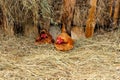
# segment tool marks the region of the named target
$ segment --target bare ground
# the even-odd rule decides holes
[[[4,36],[1,32],[0,35],[0,80],[120,80],[120,29],[114,32],[110,32],[102,34],[98,34],[93,37],[94,38],[88,39],[79,39],[79,40],[75,42],[75,46],[74,49],[66,52],[58,51],[57,52],[52,44],[47,44],[36,46],[34,44],[34,38],[20,37],[10,37]]]

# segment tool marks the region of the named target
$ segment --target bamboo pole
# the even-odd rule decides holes
[[[110,16],[112,20],[114,26],[113,27],[112,25],[113,29],[117,26],[114,25],[117,25],[118,20],[120,13],[119,14],[120,4],[120,0],[111,0],[110,11]]]
[[[67,32],[70,36],[71,34],[71,23],[73,19],[74,10],[75,8],[76,0],[63,0],[63,10],[61,11],[63,11],[62,15],[62,19],[61,20],[62,24],[64,24]]]
[[[96,16],[95,18],[96,10],[96,6],[97,0],[90,0],[91,9],[90,7],[89,12],[88,18],[86,22],[85,36],[88,38],[93,36],[94,32],[94,30],[96,22]]]

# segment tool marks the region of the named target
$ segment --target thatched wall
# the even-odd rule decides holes
[[[23,33],[23,35],[34,35],[34,36],[38,34],[38,26],[39,26],[48,30],[50,26],[51,23],[54,24],[60,23],[61,22],[63,7],[63,0],[0,0],[0,24],[4,26],[2,28],[5,32],[6,33],[12,35],[19,33]],[[76,0],[75,10],[74,12],[73,19],[71,24],[74,25],[81,26],[79,27],[84,27],[86,26],[86,22],[88,17],[90,7],[90,0]],[[96,17],[96,24],[101,26],[103,27],[110,24],[111,22],[110,11],[111,1],[109,0],[97,0],[97,10],[95,15]],[[120,3],[120,1],[117,2]],[[119,19],[120,17],[120,16],[118,17]],[[119,12],[120,14],[120,9]]]

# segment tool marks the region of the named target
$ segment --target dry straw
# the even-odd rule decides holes
[[[66,52],[57,51],[55,50],[53,45],[44,44],[44,45],[35,46],[34,43],[34,39],[32,38],[28,38],[23,36],[19,38],[13,37],[10,38],[6,36],[4,36],[2,31],[0,31],[0,79],[3,80],[119,80],[120,78],[120,29],[116,30],[118,31],[108,32],[110,33],[104,33],[104,35],[99,34],[90,39],[79,39],[79,40],[75,42],[74,49]],[[40,15],[46,15],[42,14],[43,13],[48,12],[47,16],[48,20],[52,14],[53,21],[56,22],[60,17],[61,12],[62,0],[45,0],[46,1],[51,1],[51,4],[49,5],[44,6],[40,6],[42,0],[0,0],[0,6],[4,11],[5,12],[3,16],[5,16],[7,23],[7,28],[12,28],[14,21],[18,21],[25,24],[29,23],[36,22]],[[89,4],[89,0],[77,0],[77,4],[75,8],[74,23],[76,25],[80,26],[84,26],[87,19],[88,11],[89,7],[90,8]],[[110,4],[109,0],[98,0],[97,6],[97,10],[96,19],[97,23],[104,25],[107,20],[109,13],[109,4]],[[52,9],[54,13],[50,13],[53,12],[48,8],[44,10],[41,12],[41,8],[48,6]]]

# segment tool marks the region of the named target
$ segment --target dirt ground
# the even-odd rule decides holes
[[[112,32],[108,32],[103,34],[97,34],[93,36],[95,37],[88,39],[79,39],[79,40],[75,42],[74,49],[69,51],[64,52],[60,51],[57,51],[52,44],[47,44],[36,46],[34,44],[35,39],[34,38],[20,37],[12,37],[4,36],[1,31],[0,34],[0,80],[120,80],[120,29],[117,30]]]

